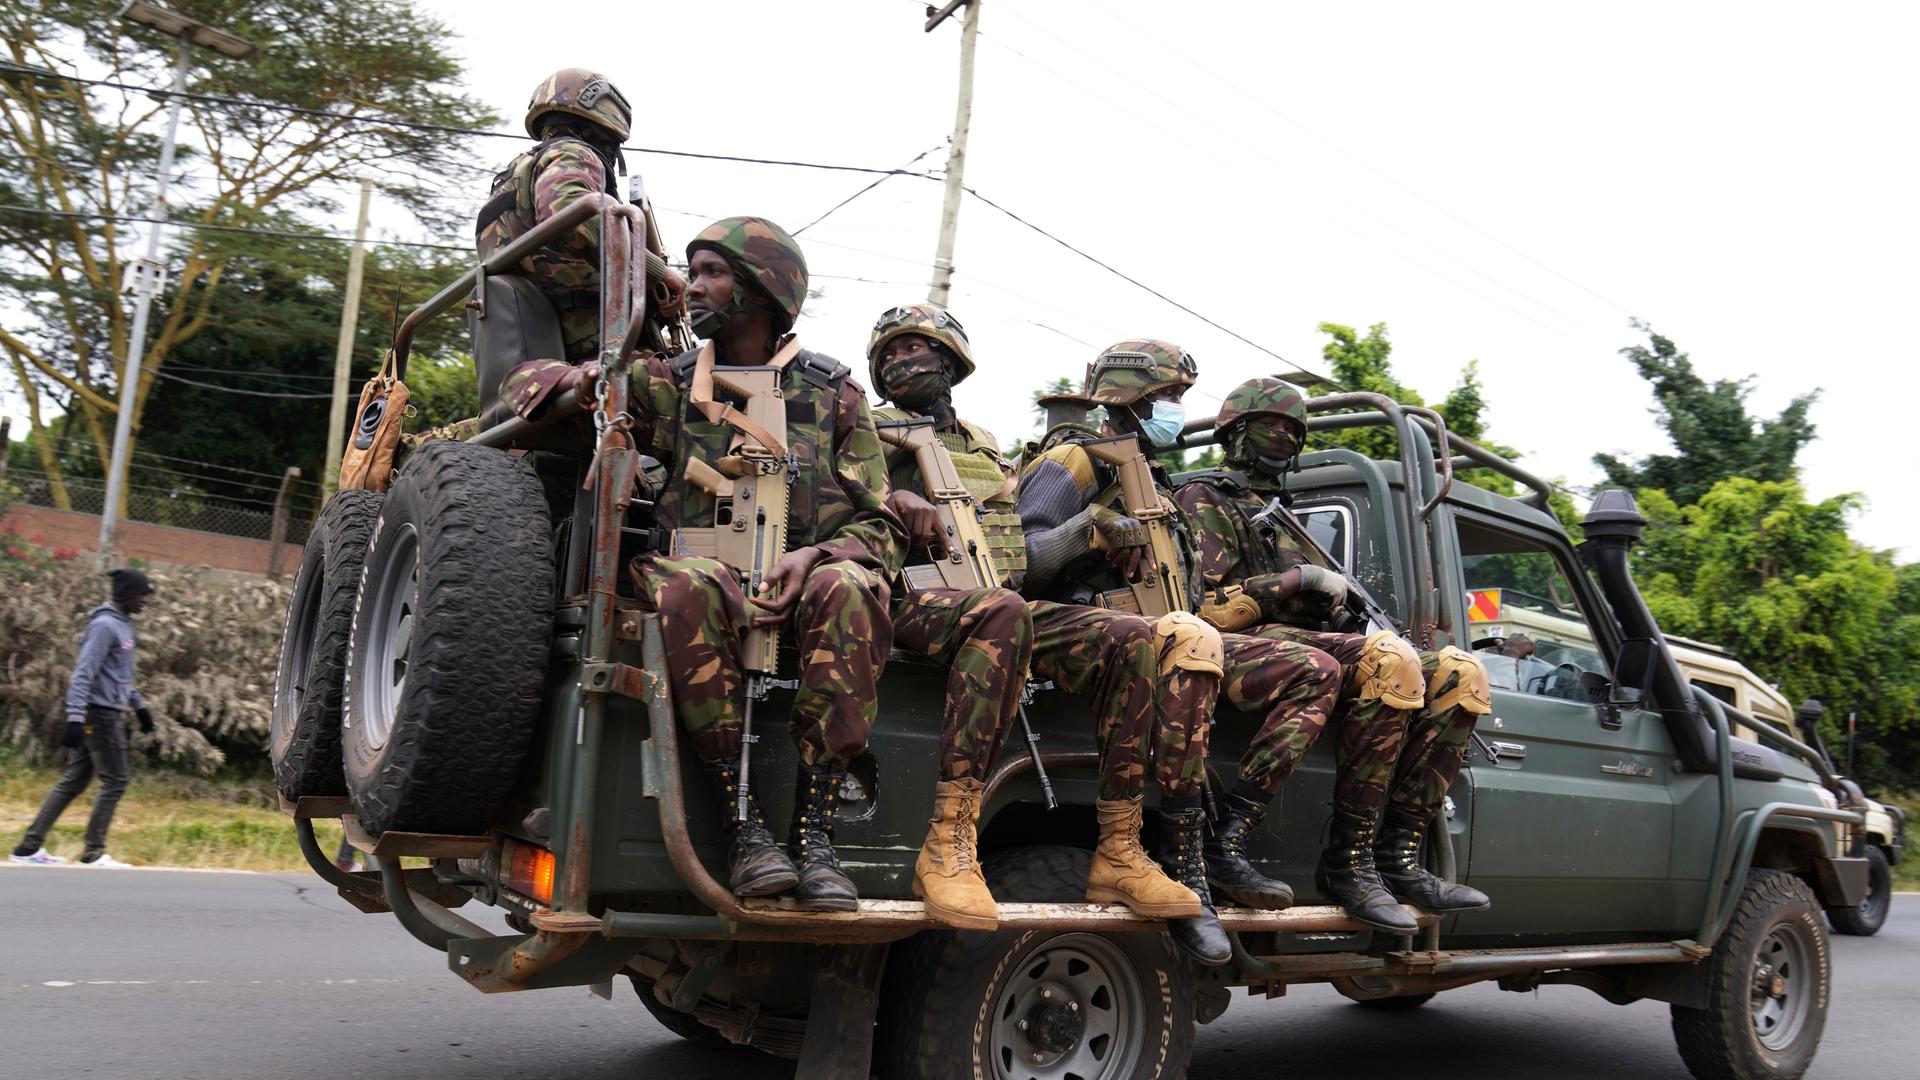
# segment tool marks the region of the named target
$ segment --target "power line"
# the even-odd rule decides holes
[[[258,397],[289,399],[326,400],[333,398],[331,393],[301,393],[278,391],[265,391],[225,386],[213,383],[197,381],[163,371],[154,371],[157,377],[204,389],[227,393]]]
[[[134,224],[163,224],[173,227],[207,231],[271,236],[283,238],[311,240],[316,239],[352,243],[353,237],[326,233],[224,225],[173,219],[161,223],[149,218],[91,212],[67,211],[13,204],[0,204],[0,211],[74,219],[85,219]],[[471,246],[408,241],[367,239],[367,244],[471,252]]]
[[[878,177],[795,231],[791,235],[797,237],[847,205],[858,199],[889,179],[890,175]],[[937,145],[917,155],[902,166],[903,170],[941,148]]]

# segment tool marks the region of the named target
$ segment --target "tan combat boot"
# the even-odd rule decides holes
[[[1143,802],[1139,798],[1096,801],[1100,836],[1091,862],[1087,900],[1094,902],[1121,902],[1138,915],[1154,918],[1191,918],[1201,916],[1205,910],[1196,892],[1169,878],[1144,850],[1140,840]]]
[[[935,809],[928,834],[917,859],[912,880],[912,894],[924,900],[928,915],[946,925],[965,930],[993,931],[998,926],[998,909],[978,866],[976,824],[983,784],[975,778],[938,782],[935,791]]]

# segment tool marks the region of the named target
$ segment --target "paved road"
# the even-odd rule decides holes
[[[410,940],[389,917],[361,916],[312,876],[8,867],[0,870],[0,1013],[8,1039],[0,1075],[28,1080],[104,1077],[120,1080],[277,1080],[281,1078],[595,1080],[790,1078],[791,1066],[752,1053],[700,1051],[659,1029],[623,989],[611,1004],[574,989],[483,997],[447,972],[441,956]],[[1323,987],[1304,988],[1276,1001],[1237,999],[1225,1018],[1201,1030],[1191,1075],[1206,1080],[1328,1076],[1484,1080],[1487,1076],[1679,1080],[1687,1076],[1673,1047],[1664,1005],[1610,1006],[1583,989],[1556,986],[1523,996],[1483,986],[1447,993],[1414,1014],[1383,1015],[1356,1008]],[[1901,896],[1886,930],[1873,939],[1836,937],[1836,1006],[1811,1078],[1862,1080],[1913,1076],[1920,1053],[1920,896]]]

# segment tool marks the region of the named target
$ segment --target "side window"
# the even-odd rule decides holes
[[[1700,689],[1726,704],[1737,706],[1736,692],[1734,687],[1698,679],[1693,679],[1690,684],[1694,687]]]
[[[1351,518],[1348,509],[1337,504],[1299,509],[1296,514],[1312,539],[1335,559],[1342,568],[1351,569]]]
[[[1586,614],[1581,610],[1568,573],[1550,549],[1533,539],[1461,519],[1458,536],[1472,620],[1472,648],[1487,666],[1493,685],[1510,690],[1585,703],[1604,701],[1609,672]]]

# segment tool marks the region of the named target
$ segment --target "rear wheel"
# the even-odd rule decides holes
[[[1852,908],[1831,908],[1826,911],[1834,931],[1853,936],[1871,936],[1877,933],[1884,923],[1890,910],[1892,885],[1890,865],[1883,851],[1876,847],[1867,847],[1865,854],[1868,864],[1867,891],[1860,904]]]
[[[551,630],[553,569],[545,500],[537,477],[525,463],[493,448],[436,440],[415,451],[399,472],[375,528],[356,599],[343,698],[343,757],[353,808],[363,827],[374,834],[390,830],[467,834],[484,832],[526,755],[540,701]]]
[[[1412,1011],[1432,1001],[1437,994],[1429,992],[1418,994],[1388,996],[1390,997],[1354,999],[1354,1004],[1373,1011],[1395,1013]]]
[[[926,932],[893,947],[884,984],[879,1075],[939,1080],[1033,1080],[1074,1076],[1084,1080],[1137,1080],[1186,1077],[1193,1036],[1194,994],[1190,975],[1166,934],[1003,931],[994,933]],[[995,896],[1002,901],[1078,902],[1084,900],[1089,853],[1065,847],[1035,846],[1001,852],[988,860],[984,871]]]
[[[336,494],[328,503],[310,532],[294,582],[280,648],[270,728],[270,752],[278,790],[288,799],[346,794],[340,747],[342,689],[355,596],[368,543],[381,508],[382,496],[371,491],[345,490]]]
[[[1753,869],[1730,922],[1708,958],[1708,1005],[1701,1009],[1671,1005],[1672,1022],[1680,1054],[1692,1074],[1702,1080],[1795,1080],[1808,1070],[1822,1035],[1830,998],[1830,948],[1817,900],[1804,882],[1783,870]]]
[[[709,1049],[730,1049],[735,1045],[713,1028],[702,1023],[693,1015],[678,1010],[658,1000],[652,984],[632,977],[632,984],[643,1006],[662,1027],[688,1041]]]

